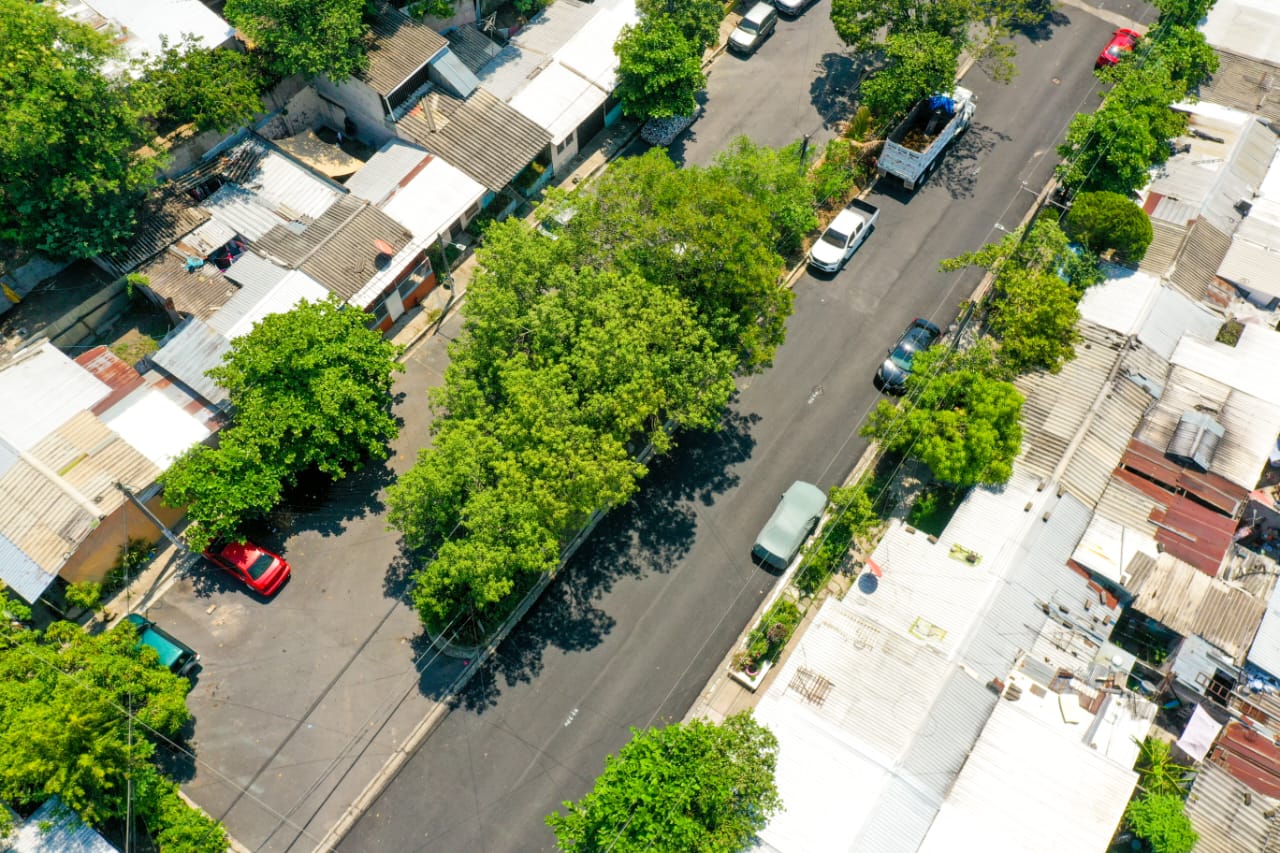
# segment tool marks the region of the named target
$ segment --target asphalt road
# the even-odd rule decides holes
[[[1096,104],[1091,62],[1113,26],[1077,8],[1063,6],[1051,26],[1018,41],[1021,76],[1010,86],[992,82],[977,68],[964,81],[980,98],[974,124],[923,188],[912,196],[889,184],[868,199],[882,208],[879,226],[841,274],[832,278],[801,277],[787,338],[771,370],[743,382],[724,429],[713,436],[684,436],[675,454],[658,463],[634,503],[609,517],[437,729],[345,838],[342,851],[522,851],[555,849],[544,815],[589,790],[606,757],[627,742],[629,727],[680,720],[775,580],[748,559],[751,542],[785,488],[797,478],[827,487],[842,481],[865,446],[856,429],[878,398],[869,380],[886,347],[915,315],[948,324],[978,279],[977,272],[939,274],[938,260],[979,246],[1018,224],[1053,169],[1053,150],[1073,112]],[[788,21],[752,60],[722,59],[712,73],[707,113],[679,154],[700,163],[740,131],[775,145],[806,126],[802,116],[814,106],[799,103],[789,89],[810,90],[831,40],[788,38]],[[808,11],[799,27],[827,28],[825,2]]]

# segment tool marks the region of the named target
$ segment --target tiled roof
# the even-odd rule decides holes
[[[435,88],[428,92],[398,123],[402,134],[454,165],[494,192],[500,191],[550,143],[550,133],[482,87],[464,101],[441,89]]]
[[[368,18],[372,34],[368,47],[369,68],[361,74],[361,78],[380,94],[388,96],[440,51],[448,47],[450,42],[425,24],[411,19],[397,9],[385,7],[381,12]]]
[[[388,243],[397,254],[413,239],[408,230],[366,201],[345,194],[322,217],[299,231],[284,225],[274,228],[252,246],[252,250],[283,266],[302,270],[345,300],[353,297],[382,269],[379,265],[382,254],[375,244],[377,240]]]

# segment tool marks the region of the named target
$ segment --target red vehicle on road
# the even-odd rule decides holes
[[[225,544],[213,546],[203,553],[204,557],[237,577],[255,591],[265,596],[273,595],[291,575],[291,568],[288,562],[278,555],[250,542],[230,542]]]
[[[1095,63],[1095,68],[1116,65],[1124,55],[1132,52],[1141,38],[1141,34],[1131,29],[1122,28],[1115,31],[1110,41],[1100,53]]]

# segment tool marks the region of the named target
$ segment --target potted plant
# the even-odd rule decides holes
[[[751,678],[756,677],[759,673],[759,661],[748,651],[743,650],[734,655],[733,666],[744,674]]]

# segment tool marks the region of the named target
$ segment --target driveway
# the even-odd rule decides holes
[[[392,459],[316,495],[297,494],[281,520],[288,526],[262,544],[279,547],[293,566],[293,577],[269,602],[251,593],[223,572],[200,560],[149,612],[152,619],[202,653],[202,665],[188,703],[196,719],[192,744],[196,760],[180,755],[169,758],[187,794],[226,826],[237,840],[253,851],[311,850],[463,668],[460,661],[435,656],[424,645],[418,616],[402,599],[408,582],[397,539],[386,527],[382,496],[394,473],[410,468],[418,448],[428,442],[431,420],[424,389],[443,381],[444,339],[414,350],[396,384],[396,411],[404,425]],[[456,315],[446,326],[446,338],[460,325]]]
[[[680,448],[658,463],[632,504],[611,515],[456,703],[454,708],[345,838],[342,851],[519,851],[555,849],[543,816],[589,790],[605,759],[629,740],[629,729],[681,719],[776,579],[749,560],[750,545],[784,489],[797,478],[826,488],[841,481],[866,446],[857,430],[878,398],[870,379],[886,348],[915,315],[946,325],[978,280],[978,272],[938,273],[939,260],[972,249],[1016,226],[1053,170],[1053,149],[1074,112],[1094,104],[1092,60],[1113,26],[1086,11],[1064,6],[1049,26],[1018,41],[1021,75],[1010,87],[992,82],[977,68],[965,81],[980,97],[974,125],[921,190],[912,195],[886,183],[868,199],[883,208],[879,226],[841,274],[831,278],[801,277],[786,342],[770,371],[742,382],[721,433],[681,436]],[[778,116],[810,106],[776,105],[795,82],[761,75],[741,91],[770,105],[732,117],[717,117],[716,99],[729,96],[713,90],[695,139],[677,154],[702,163],[739,131],[767,143],[786,142],[804,124],[778,124]],[[792,60],[777,67],[807,68],[810,87],[827,42],[786,39],[786,21],[772,41],[741,67],[765,68],[771,52],[791,45]],[[738,59],[719,60],[711,79],[731,77]],[[819,3],[800,23],[825,22],[826,3]]]

